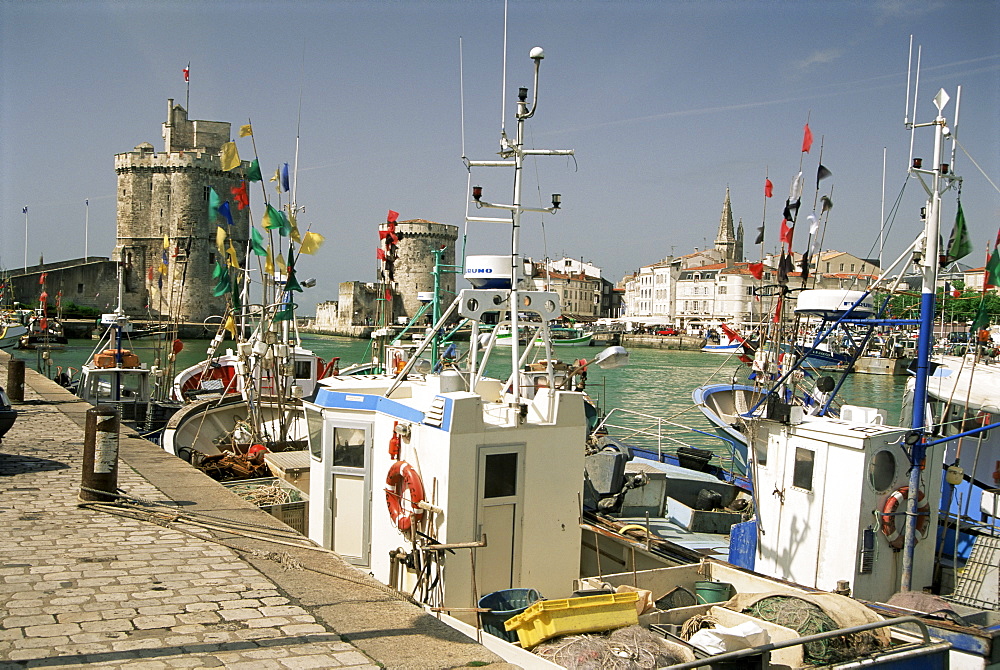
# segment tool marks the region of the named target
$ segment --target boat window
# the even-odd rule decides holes
[[[796,448],[792,486],[812,491],[813,476],[815,452],[802,448]]]
[[[884,492],[890,488],[895,478],[896,466],[896,460],[893,454],[887,450],[879,450],[872,458],[869,467],[869,481],[873,488],[878,492]]]
[[[313,410],[306,407],[305,412],[307,423],[309,446],[312,457],[318,460],[322,460],[322,439],[323,417],[321,411]]]
[[[365,430],[361,428],[335,427],[334,436],[333,467],[340,467],[363,468],[365,455]]]
[[[311,360],[295,360],[295,379],[312,379],[313,375],[312,373]]]
[[[512,496],[517,494],[517,453],[503,453],[499,454],[486,454],[485,471],[484,498],[492,498]]]

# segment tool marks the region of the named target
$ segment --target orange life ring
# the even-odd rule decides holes
[[[886,500],[881,517],[881,530],[886,536],[890,546],[897,550],[903,548],[905,536],[904,532],[905,524],[896,524],[897,509],[905,506],[908,494],[908,487],[904,486],[893,492]],[[917,502],[917,514],[916,529],[918,533],[916,541],[926,537],[930,519],[930,507],[924,500],[924,495],[922,491],[918,491]]]
[[[387,486],[385,490],[389,514],[393,522],[400,531],[406,531],[410,529],[413,521],[422,517],[424,510],[417,506],[424,498],[424,489],[422,481],[416,469],[405,461],[396,461],[391,467],[388,473],[386,481]],[[408,509],[404,509],[404,502],[407,502]]]

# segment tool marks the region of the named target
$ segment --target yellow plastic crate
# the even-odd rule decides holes
[[[606,631],[639,623],[635,604],[639,594],[635,591],[536,602],[524,612],[504,621],[506,631],[516,631],[522,647],[529,648],[554,637],[565,635]]]

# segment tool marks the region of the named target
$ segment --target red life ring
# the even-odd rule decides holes
[[[890,546],[897,550],[902,548],[904,544],[904,532],[905,524],[896,524],[896,510],[901,507],[905,508],[908,492],[908,487],[904,486],[893,492],[886,500],[881,517],[881,530],[886,536]],[[930,507],[924,500],[924,495],[922,491],[918,491],[917,500],[917,514],[916,529],[918,533],[916,541],[923,539],[927,534],[930,518]]]
[[[424,489],[422,481],[415,468],[405,461],[396,461],[391,467],[388,473],[386,481],[387,486],[385,490],[389,514],[393,522],[400,531],[406,531],[410,529],[413,521],[422,517],[424,511],[416,505],[424,500]],[[405,502],[408,509],[404,509]]]

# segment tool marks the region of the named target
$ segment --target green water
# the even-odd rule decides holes
[[[617,407],[632,413],[612,415],[611,423],[631,428],[630,440],[654,448],[658,439],[634,431],[645,427],[655,432],[658,423],[654,417],[712,432],[709,424],[694,406],[691,396],[693,389],[710,381],[722,383],[729,381],[738,364],[722,355],[661,349],[631,348],[629,366],[612,370],[601,370],[593,365],[588,368],[587,390],[605,412]],[[904,376],[849,375],[839,396],[842,402],[887,409],[889,423],[898,422],[904,386]],[[342,366],[367,360],[370,341],[332,336],[305,335],[302,344],[324,360],[339,355]],[[72,340],[65,349],[51,352],[47,365],[37,352],[12,350],[11,354],[24,359],[30,367],[37,369],[40,361],[50,377],[55,375],[59,366],[79,369],[97,344],[96,340]],[[165,356],[162,350],[165,344],[146,340],[136,340],[123,346],[135,352],[143,363],[152,365],[159,354],[162,367]],[[208,341],[187,341],[177,357],[177,370],[205,359]],[[564,361],[595,358],[601,347],[559,347],[557,354]],[[499,349],[488,369],[489,375],[506,377],[510,366],[508,349]],[[724,446],[712,437],[687,437],[690,443],[724,453]]]

